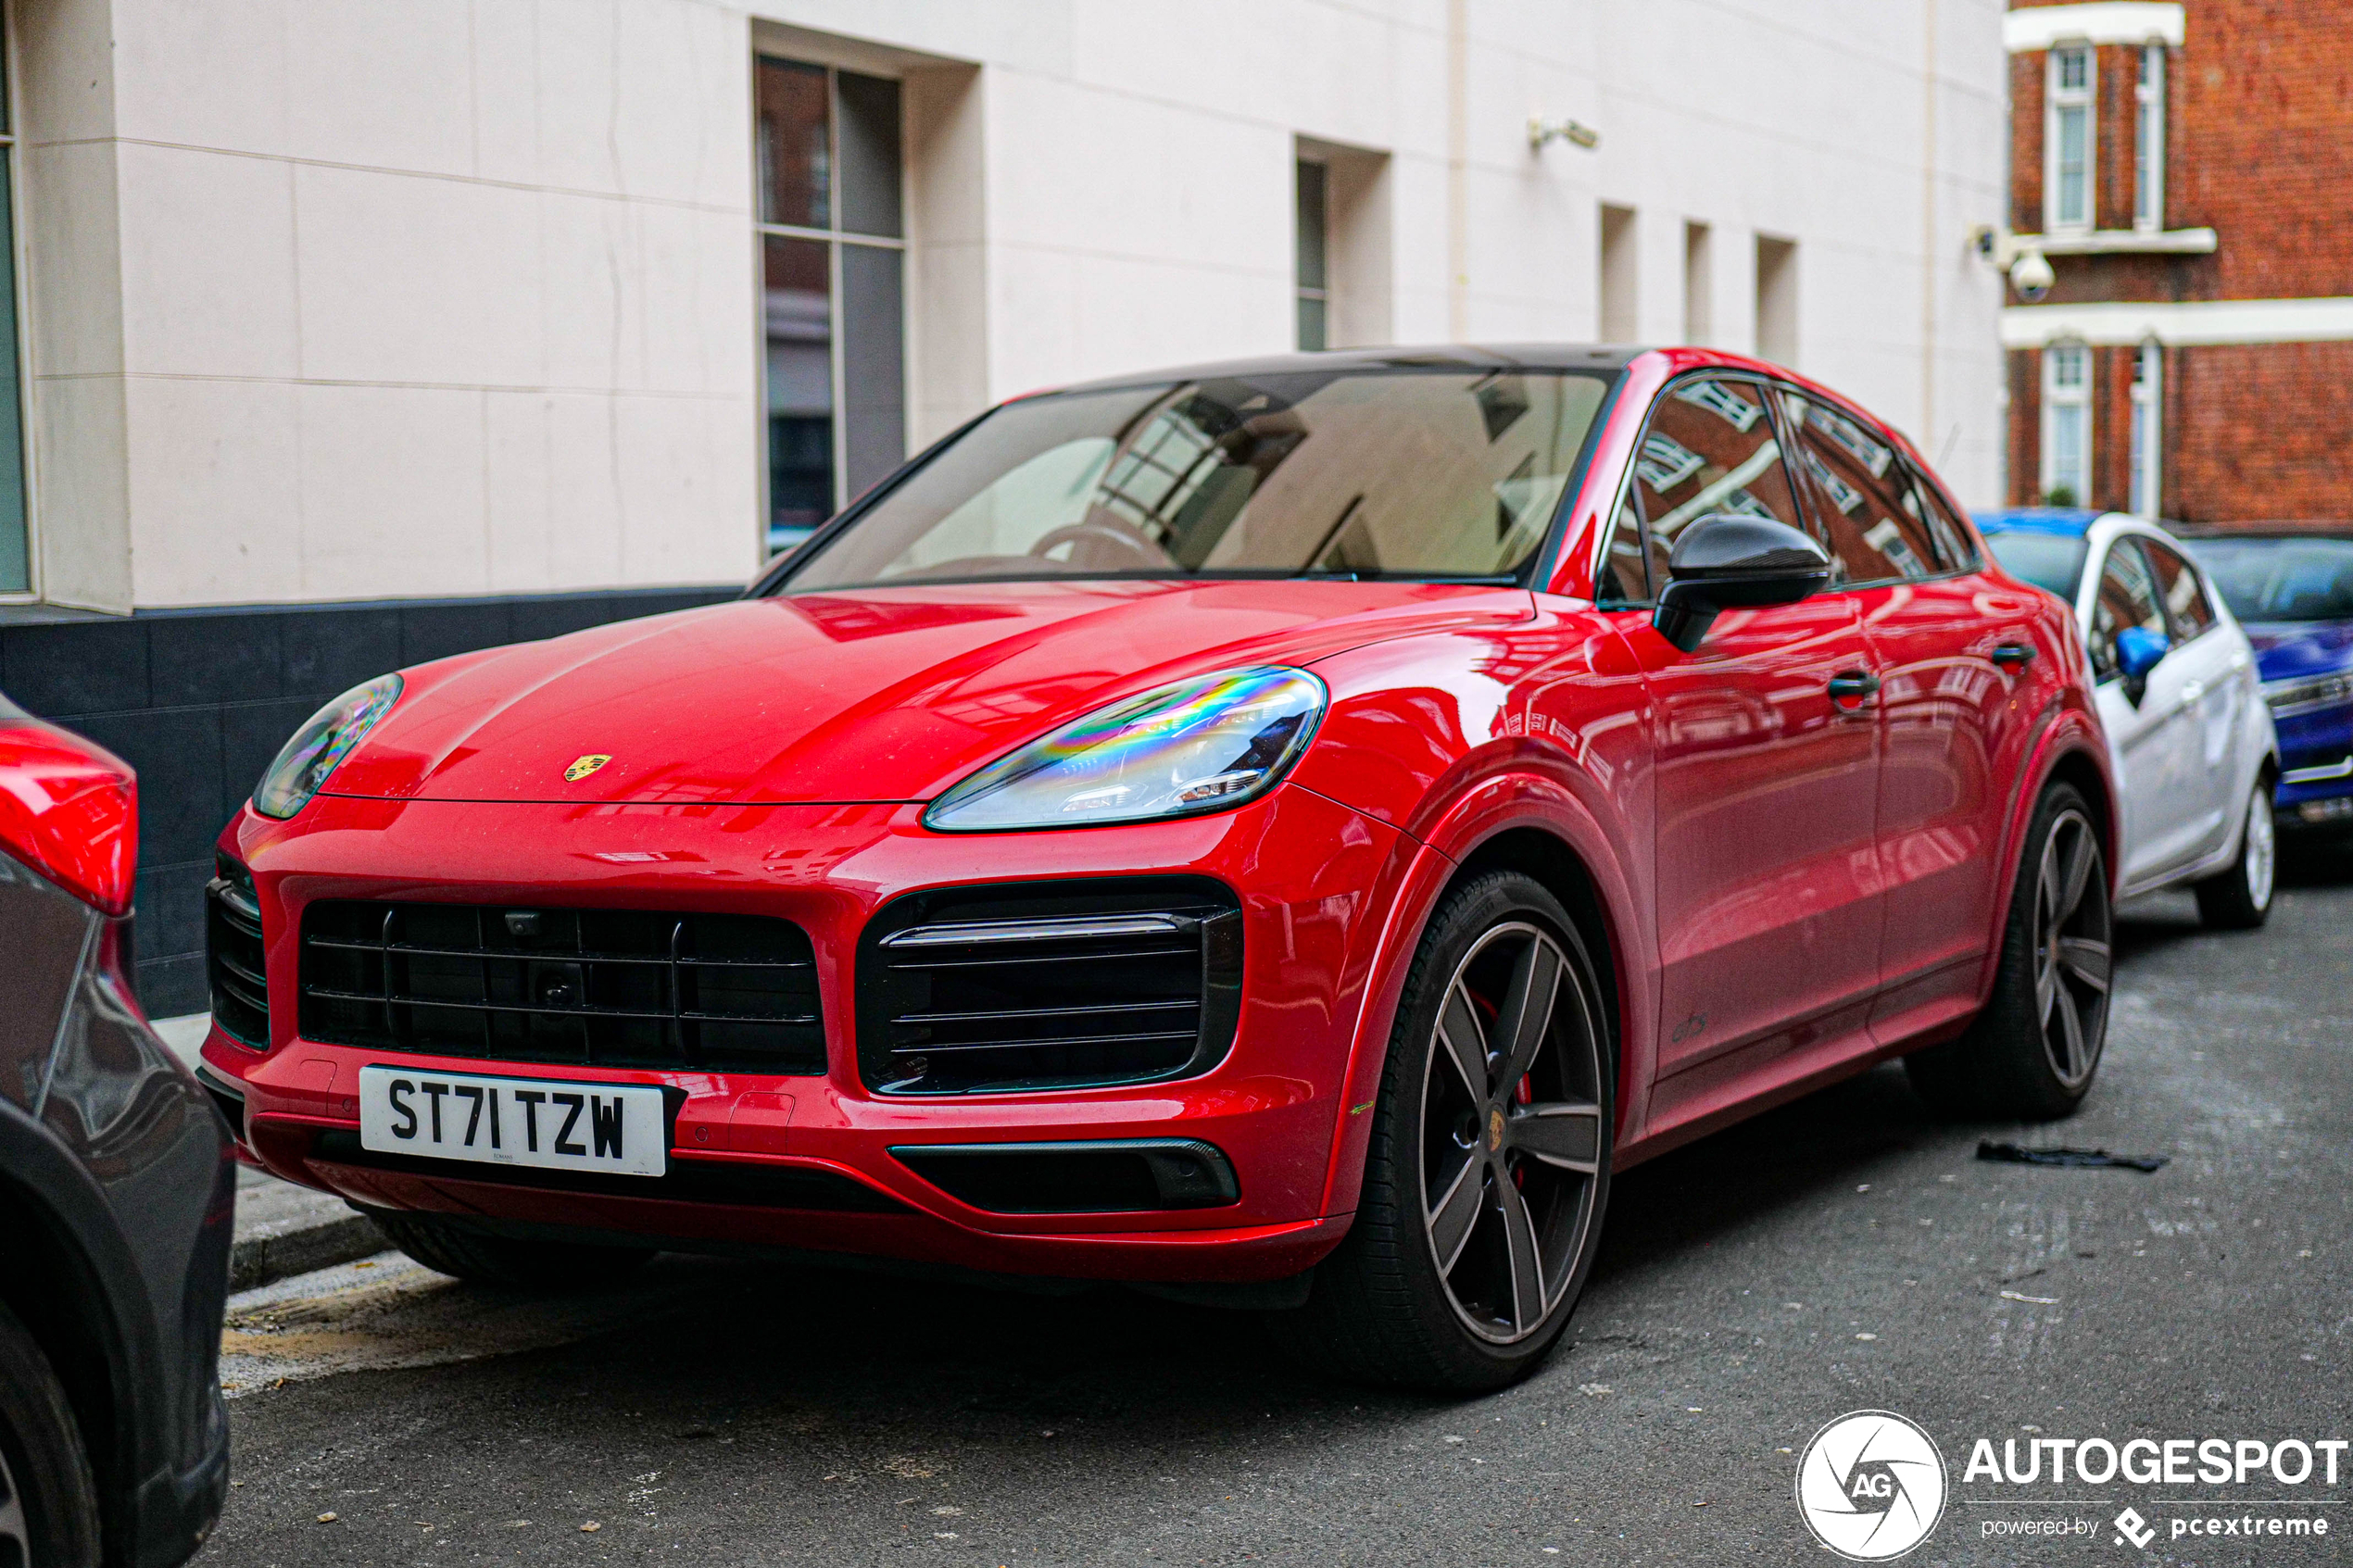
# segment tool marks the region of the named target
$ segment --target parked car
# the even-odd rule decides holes
[[[2277,863],[2271,794],[2281,776],[2279,742],[2259,684],[2255,650],[2213,583],[2180,540],[2160,527],[2124,514],[2054,508],[2025,508],[1979,516],[1990,548],[2010,573],[2054,593],[2072,608],[2083,637],[2122,807],[2120,897],[2189,885],[2207,924],[2233,930],[2258,927],[2268,918]]]
[[[2185,533],[2185,541],[2213,580],[2222,600],[2244,624],[2259,660],[2264,696],[2276,722],[2284,768],[2275,797],[2282,823],[2339,831],[2353,824],[2353,533],[2279,529]]]
[[[1794,1095],[1902,1054],[1937,1102],[2020,1117],[2066,1114],[2093,1082],[2106,1030],[2114,807],[2087,666],[2065,608],[1983,560],[1975,531],[1906,441],[1839,395],[1763,363],[1711,351],[1534,348],[1314,354],[1129,377],[1008,402],[913,461],[728,604],[415,667],[359,686],[298,732],[219,843],[208,1066],[271,1171],[343,1194],[434,1269],[514,1285],[608,1278],[658,1248],[780,1246],[1145,1285],[1272,1312],[1282,1332],[1353,1374],[1447,1389],[1493,1387],[1529,1371],[1558,1336],[1591,1266],[1613,1172]]]
[[[128,983],[137,828],[135,778],[117,758],[0,699],[0,1564],[58,1568],[180,1563],[197,1548],[218,1516],[227,1485],[228,1431],[216,1373],[235,1196],[233,1145],[212,1104],[150,1030]]]

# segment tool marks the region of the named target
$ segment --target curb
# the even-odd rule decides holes
[[[233,1247],[229,1286],[233,1292],[248,1290],[292,1276],[373,1256],[392,1246],[369,1217],[347,1211],[340,1216],[274,1232],[236,1238]]]

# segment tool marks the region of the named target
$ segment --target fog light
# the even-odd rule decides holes
[[[2303,802],[2296,807],[2297,817],[2306,823],[2319,823],[2353,819],[2353,797],[2341,797]]]

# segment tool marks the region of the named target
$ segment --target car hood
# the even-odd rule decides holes
[[[1010,749],[1119,697],[1192,673],[1255,663],[1302,664],[1365,644],[1425,631],[1514,623],[1533,617],[1532,596],[1517,589],[1403,583],[1278,582],[1035,583],[910,587],[744,600],[605,627],[420,667],[397,703],[329,779],[328,794],[383,798],[499,801],[772,803],[924,800]],[[574,780],[565,776],[596,758],[607,759]]]
[[[2250,623],[2244,627],[2257,654],[2261,676],[2266,682],[2353,671],[2353,620],[2307,622]]]

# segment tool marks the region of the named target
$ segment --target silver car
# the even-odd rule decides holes
[[[1979,516],[1990,547],[2006,570],[2072,604],[2089,659],[2122,804],[2119,897],[2188,884],[2208,926],[2245,929],[2262,924],[2271,903],[2276,856],[2271,795],[2279,774],[2278,746],[2251,645],[2214,586],[2180,541],[2159,527],[2127,514],[2027,508]]]

